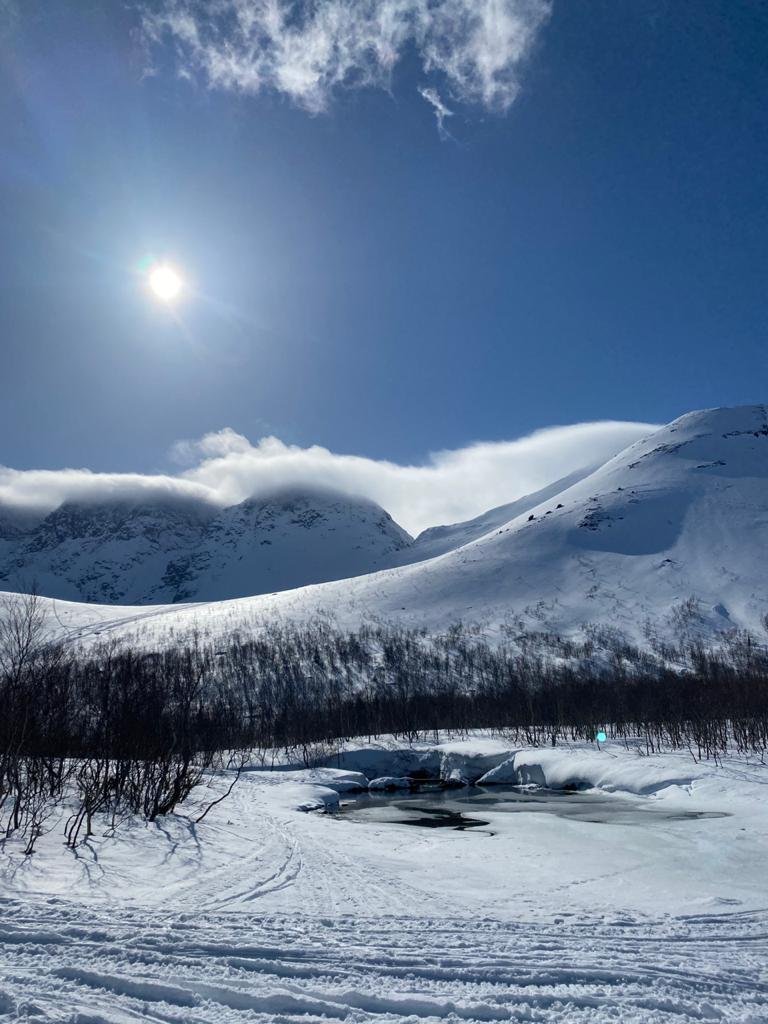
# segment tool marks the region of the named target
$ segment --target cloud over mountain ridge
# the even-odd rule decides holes
[[[175,473],[150,474],[95,472],[88,469],[22,470],[0,466],[0,507],[15,515],[46,514],[66,502],[104,502],[115,501],[203,503],[218,508],[236,504],[252,496],[270,494],[288,487],[298,489],[328,488],[347,495],[365,497],[381,505],[412,535],[434,525],[468,519],[540,488],[579,467],[603,461],[656,428],[653,424],[616,421],[602,421],[546,428],[511,441],[481,442],[458,449],[433,453],[421,464],[410,465],[335,452],[321,446],[289,445],[275,437],[264,437],[254,443],[230,428],[205,435],[201,440],[180,442],[171,451],[175,461],[187,463]]]

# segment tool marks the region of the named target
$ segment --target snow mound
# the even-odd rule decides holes
[[[698,772],[681,773],[679,769],[661,768],[645,764],[641,758],[627,763],[626,758],[616,758],[604,751],[572,751],[556,750],[522,750],[489,771],[478,780],[478,785],[505,785],[532,786],[550,789],[598,789],[608,792],[619,792],[647,796],[669,787],[690,787],[700,776]]]
[[[319,767],[306,769],[280,770],[269,772],[254,766],[248,773],[269,783],[275,803],[282,808],[304,812],[313,811],[332,812],[338,809],[340,794],[361,792],[367,789],[368,781],[365,776],[358,772],[329,767]]]
[[[393,791],[406,789],[410,789],[413,784],[412,780],[407,777],[383,776],[370,781],[368,788],[374,791]]]
[[[287,808],[302,812],[317,811],[322,811],[326,812],[336,810],[339,805],[339,794],[336,790],[322,785],[289,782],[280,787],[280,795],[281,801]]]

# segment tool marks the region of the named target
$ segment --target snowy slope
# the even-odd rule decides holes
[[[9,590],[26,590],[35,582],[41,594],[62,599],[121,604],[211,600],[276,591],[326,580],[349,577],[391,565],[395,554],[410,547],[411,539],[377,504],[322,491],[276,494],[220,510],[199,502],[64,504],[37,523],[25,524],[8,514],[0,515],[0,586]]]
[[[609,623],[642,641],[645,619],[662,631],[683,626],[706,633],[740,626],[760,630],[768,607],[768,421],[765,406],[692,412],[633,445],[587,477],[471,543],[428,561],[354,581],[284,596],[271,607],[284,613],[317,607],[336,610],[345,619],[353,608],[435,627],[460,619],[493,625],[519,618],[527,628],[572,632],[586,623]]]
[[[431,558],[463,546],[481,537],[553,497],[593,472],[597,465],[577,470],[542,489],[512,502],[492,509],[471,520],[455,524],[432,527],[419,534],[412,546],[401,560],[400,565]]]
[[[410,616],[416,611],[435,623],[457,618],[499,622],[514,612],[555,630],[573,629],[585,622],[609,622],[636,635],[646,616],[655,622],[668,620],[680,602],[692,595],[699,600],[688,618],[714,629],[743,625],[758,629],[768,606],[765,582],[768,563],[768,425],[765,406],[731,410],[715,410],[690,414],[634,445],[579,482],[463,548],[396,574],[380,575],[355,588],[356,600],[375,602],[380,615],[403,610]]]
[[[527,630],[579,635],[587,624],[609,625],[644,646],[652,633],[667,637],[689,635],[709,638],[738,627],[762,633],[768,604],[768,416],[764,405],[691,413],[634,444],[589,475],[460,548],[428,560],[363,576],[249,599],[156,610],[69,606],[59,612],[74,632],[109,629],[134,634],[140,621],[142,636],[149,642],[173,628],[178,635],[197,625],[214,632],[255,625],[269,618],[304,619],[320,614],[333,616],[341,627],[353,627],[366,617],[440,629],[459,620],[493,630],[506,623],[516,632]]]

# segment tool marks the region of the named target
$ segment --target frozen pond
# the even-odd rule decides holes
[[[488,834],[491,817],[501,814],[546,814],[597,825],[647,826],[661,821],[683,821],[727,816],[724,812],[690,811],[660,805],[648,798],[620,796],[606,793],[562,791],[510,787],[443,789],[436,787],[423,786],[413,792],[363,794],[343,800],[339,815],[349,821],[393,824],[429,828],[473,829]]]

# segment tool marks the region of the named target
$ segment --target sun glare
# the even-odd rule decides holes
[[[170,303],[177,299],[183,290],[184,282],[180,274],[170,265],[164,263],[155,265],[149,272],[148,277],[149,286],[153,294],[163,302]]]

